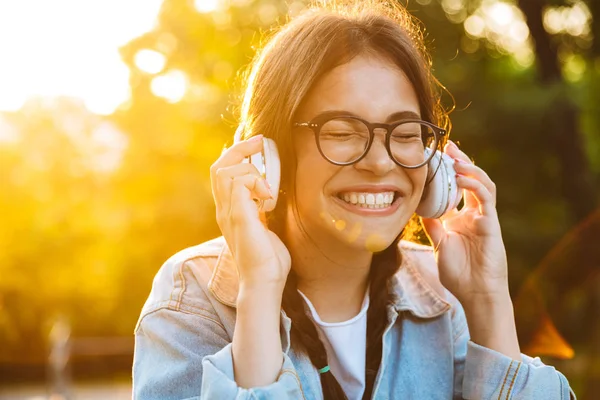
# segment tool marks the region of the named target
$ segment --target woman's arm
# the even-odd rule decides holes
[[[521,356],[516,327],[513,306],[508,290],[504,295],[497,298],[487,297],[472,300],[469,304],[464,304],[464,308],[470,333],[471,339],[473,342],[503,354],[515,360],[520,360]]]
[[[260,210],[254,199],[274,199],[267,182],[260,174],[254,165],[242,162],[249,156],[260,152],[265,142],[260,134],[247,140],[237,142],[231,147],[223,152],[221,156],[211,167],[211,184],[216,207],[217,223],[232,253],[237,267],[240,289],[237,301],[236,327],[233,340],[233,355],[236,382],[243,387],[254,387],[268,385],[275,381],[282,365],[282,352],[279,327],[282,294],[291,266],[291,258],[289,252],[279,237],[268,229],[260,215]]]
[[[265,386],[275,382],[281,370],[283,361],[282,348],[279,325],[282,294],[283,289],[276,285],[263,284],[249,285],[242,284],[238,293],[236,324],[233,339],[233,359],[235,375],[235,379],[239,386],[247,388]]]

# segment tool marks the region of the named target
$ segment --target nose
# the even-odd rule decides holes
[[[385,145],[385,131],[380,135],[376,134],[374,137],[373,142],[365,157],[355,164],[355,167],[360,170],[368,171],[378,176],[383,176],[395,168],[396,165],[390,157]]]

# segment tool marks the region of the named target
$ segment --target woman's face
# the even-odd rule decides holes
[[[321,156],[316,145],[313,132],[307,128],[298,128],[293,131],[294,144],[297,156],[296,189],[296,201],[301,222],[308,234],[324,249],[349,246],[357,250],[380,251],[389,246],[406,224],[417,207],[423,191],[427,171],[426,167],[415,169],[404,169],[391,160],[385,147],[385,133],[377,129],[374,141],[367,155],[356,164],[341,167],[330,163]],[[330,71],[317,82],[305,98],[294,122],[306,122],[324,112],[336,110],[357,116],[370,122],[390,122],[408,118],[421,118],[418,99],[413,87],[401,69],[382,58],[361,56]],[[361,201],[377,200],[378,194],[385,203],[377,208],[361,205]],[[393,194],[393,203],[387,203]]]

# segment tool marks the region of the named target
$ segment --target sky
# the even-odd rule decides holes
[[[36,96],[48,97],[61,96],[70,96],[83,99],[86,107],[96,114],[110,114],[122,103],[129,98],[129,70],[119,57],[118,48],[134,38],[152,29],[154,25],[163,0],[0,0],[0,111],[17,111],[28,98]]]

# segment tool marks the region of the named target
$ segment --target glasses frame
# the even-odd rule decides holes
[[[355,164],[362,160],[368,153],[374,140],[375,134],[374,130],[378,128],[386,130],[385,145],[386,149],[391,160],[396,164],[404,168],[411,169],[417,169],[427,164],[436,152],[432,151],[426,160],[416,166],[407,166],[397,161],[392,154],[390,144],[391,134],[395,128],[403,124],[410,123],[420,123],[428,126],[432,129],[435,142],[437,147],[440,142],[441,137],[447,134],[446,130],[430,122],[418,119],[406,119],[391,123],[372,123],[356,116],[344,114],[336,115],[328,115],[318,116],[307,122],[297,122],[293,123],[293,127],[297,128],[304,127],[311,129],[314,134],[316,145],[322,157],[329,162],[338,166],[347,166]],[[367,145],[362,155],[353,161],[347,162],[339,162],[332,160],[326,156],[321,148],[319,137],[322,126],[331,120],[341,118],[353,119],[361,122],[366,125],[369,131],[369,137]],[[432,135],[431,134],[421,138],[424,142]]]

